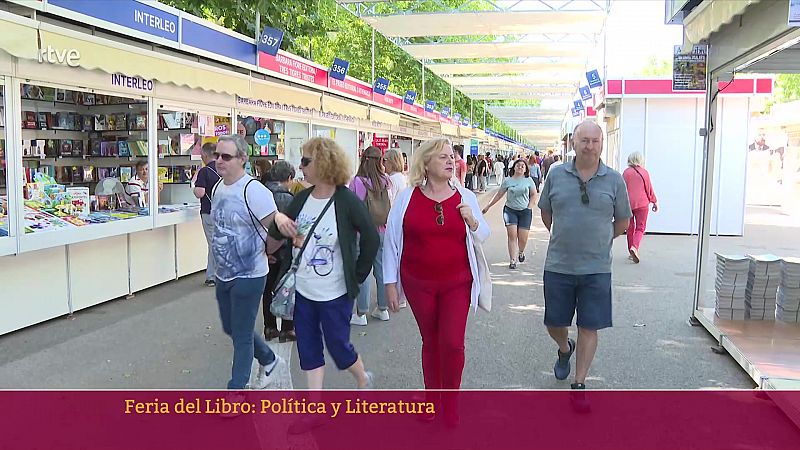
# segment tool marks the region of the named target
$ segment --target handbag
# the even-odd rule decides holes
[[[478,307],[488,312],[491,312],[492,302],[492,284],[491,275],[489,267],[482,244],[473,238],[472,240],[477,264],[478,279],[480,288],[478,299]]]
[[[307,233],[303,244],[293,261],[292,265],[276,284],[270,306],[270,311],[275,317],[279,317],[283,320],[293,320],[293,316],[295,304],[296,282],[296,273],[299,267],[303,253],[311,239],[315,229],[333,202],[335,198],[332,196],[319,215]]]

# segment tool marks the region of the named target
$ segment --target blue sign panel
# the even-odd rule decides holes
[[[474,122],[472,126],[474,128],[479,128],[479,124],[478,122]]]
[[[469,118],[463,118],[461,125],[466,127],[470,126],[470,122]]]
[[[425,111],[428,112],[434,112],[436,106],[436,102],[431,100],[427,100],[425,104]]]
[[[586,73],[586,77],[590,88],[596,88],[602,86],[602,81],[599,74],[598,70],[593,70]]]
[[[440,113],[443,118],[448,118],[450,114],[450,108],[448,107],[442,107]]]
[[[260,146],[264,146],[268,144],[270,140],[270,133],[264,129],[260,129],[255,132],[254,136],[254,140],[256,144]]]
[[[381,95],[385,95],[388,89],[390,82],[388,79],[379,77],[377,78],[373,87],[374,92]]]
[[[335,58],[330,69],[329,74],[330,77],[343,81],[345,80],[349,68],[350,62],[339,58]]]
[[[230,35],[184,18],[181,22],[181,43],[213,53],[250,64],[256,64],[256,55],[253,43],[242,40]]]
[[[49,0],[47,4],[67,9],[91,17],[144,33],[172,41],[178,43],[178,29],[179,17],[175,14],[170,13],[138,1],[132,0],[98,1],[92,0]]]
[[[457,122],[461,122],[461,114],[459,113],[454,113],[453,115],[453,119]]]
[[[587,86],[583,86],[579,88],[580,95],[582,99],[582,100],[586,101],[590,100],[594,97],[593,96],[589,87]]]
[[[584,110],[584,106],[581,100],[575,100],[574,103],[574,108],[576,111],[580,111]]]
[[[258,51],[266,53],[272,56],[276,56],[280,47],[285,32],[269,27],[265,27],[258,42]]]
[[[575,109],[576,108],[572,108],[571,111],[572,111],[572,115],[573,117],[577,117],[580,116],[580,111]]]
[[[411,90],[407,90],[407,91],[404,97],[404,103],[411,105],[413,105],[416,100],[417,95],[416,91]]]

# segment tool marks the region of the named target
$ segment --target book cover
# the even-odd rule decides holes
[[[91,145],[90,152],[91,156],[102,156],[102,153],[101,148],[102,142],[98,140],[90,140],[90,147]]]
[[[73,183],[81,183],[83,180],[83,171],[82,167],[76,166],[72,166],[71,168],[72,180]]]
[[[58,140],[50,139],[46,141],[45,154],[46,157],[57,157],[59,152],[60,144]]]
[[[66,102],[66,90],[62,89],[55,89],[55,101],[58,102]]]
[[[36,113],[32,111],[23,111],[23,128],[30,129],[36,129],[38,124],[37,119]]]
[[[66,187],[66,192],[70,195],[72,204],[75,208],[75,216],[84,218],[89,216],[91,201],[90,192],[88,187]]]
[[[136,147],[135,157],[136,156],[147,156],[148,154],[148,146],[146,141],[135,141]]]
[[[85,115],[81,116],[81,130],[84,131],[93,131],[94,119],[94,117],[89,115]]]
[[[83,140],[73,140],[73,148],[72,152],[73,156],[77,157],[81,157],[85,156],[85,145]]]
[[[54,88],[46,87],[41,87],[41,89],[43,93],[43,99],[46,101],[55,101],[55,90]]]
[[[83,166],[83,181],[86,182],[93,182],[95,181],[94,172],[94,167],[92,166]]]
[[[44,100],[44,94],[43,90],[39,86],[27,84],[21,84],[22,97],[26,99],[40,100]]]
[[[98,181],[109,177],[109,168],[100,167],[98,168],[97,169],[97,177]]]
[[[66,166],[57,166],[56,171],[55,178],[57,182],[62,183],[69,183],[72,181],[71,174],[71,168]]]
[[[22,145],[22,149],[23,157],[30,157],[34,155],[36,141],[32,140],[23,140]]]
[[[169,149],[170,143],[169,139],[160,139],[158,142],[158,152],[159,156],[164,156],[169,155]]]
[[[170,183],[171,179],[169,175],[169,169],[166,167],[159,167],[158,170],[158,181],[162,183]]]
[[[107,130],[107,127],[106,116],[101,114],[96,114],[98,115],[94,115],[94,130],[98,131],[102,131]]]
[[[117,122],[117,116],[113,114],[104,115],[105,119],[106,130],[116,130]]]
[[[40,112],[37,114],[38,120],[38,128],[44,130],[49,128],[49,122],[50,122],[47,117],[50,113]]]
[[[119,177],[121,182],[126,183],[130,181],[132,177],[132,167],[119,167]]]
[[[195,144],[196,136],[193,134],[180,134],[180,155],[191,155],[192,148]]]
[[[69,113],[63,112],[57,112],[55,115],[53,128],[65,130],[69,130],[73,128],[70,125],[70,117]]]
[[[127,129],[127,125],[126,114],[124,113],[117,113],[119,114],[115,114],[116,126],[115,130],[125,130]]]
[[[82,104],[87,106],[91,106],[95,105],[95,94],[91,93],[84,93],[83,96],[83,100]]]
[[[61,139],[60,152],[60,156],[63,157],[69,157],[73,156],[73,145],[72,140],[66,139],[62,140]]]
[[[135,125],[133,128],[137,130],[147,130],[147,113],[140,113],[135,116]]]
[[[109,156],[119,156],[119,151],[118,142],[116,141],[110,141],[112,142],[108,142],[109,154]]]
[[[100,144],[100,156],[110,156],[109,151],[109,142],[107,141],[101,141]]]
[[[131,151],[129,145],[127,141],[119,141],[118,144],[118,148],[119,156],[126,157],[130,157],[131,155]]]
[[[35,141],[35,147],[32,140],[31,145],[33,155],[31,156],[36,156],[41,158],[45,158],[46,140],[42,139]]]

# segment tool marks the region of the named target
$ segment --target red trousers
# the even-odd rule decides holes
[[[633,216],[630,220],[629,226],[626,234],[627,238],[628,250],[632,247],[639,249],[640,244],[646,230],[646,226],[649,210],[649,206],[632,210]]]
[[[429,281],[419,280],[402,273],[403,289],[418,325],[422,339],[422,364],[424,380],[426,389],[459,389],[465,361],[464,348],[466,323],[470,307],[470,300],[472,281],[449,283],[438,281]]]

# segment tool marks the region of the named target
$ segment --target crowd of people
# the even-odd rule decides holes
[[[209,245],[206,284],[215,288],[223,330],[233,341],[233,360],[228,390],[269,387],[283,359],[270,349],[268,341],[296,341],[298,356],[310,389],[322,390],[325,371],[323,348],[327,348],[337,368],[351,373],[358,388],[375,388],[375,377],[350,341],[351,326],[367,326],[368,317],[384,322],[403,307],[410,307],[422,336],[421,365],[428,400],[442,403],[445,423],[458,424],[456,397],[439,397],[438,389],[459,390],[464,366],[466,324],[470,309],[476,310],[483,288],[479,268],[490,229],[484,215],[505,196],[503,215],[508,241],[509,270],[524,262],[536,206],[550,235],[543,276],[545,307],[544,325],[558,348],[553,376],[562,381],[571,373],[571,356],[577,352],[573,390],[582,391],[597,347],[597,331],[612,326],[611,295],[611,247],[613,239],[627,232],[631,260],[640,262],[639,250],[649,210],[658,211],[656,197],[640,152],[630,156],[624,175],[608,167],[600,159],[603,140],[602,129],[592,122],[583,122],[573,131],[574,160],[564,163],[556,154],[510,157],[464,154],[464,147],[439,138],[425,142],[412,154],[408,172],[398,151],[366,147],[354,172],[346,152],[334,140],[317,137],[302,144],[300,166],[304,179],[298,182],[294,166],[282,160],[270,165],[259,182],[246,173],[247,144],[239,135],[225,136],[201,149],[204,165],[194,181],[194,193],[201,201],[201,218]],[[277,291],[285,290],[291,278],[293,314],[278,321],[270,308]],[[483,208],[476,193],[486,192],[492,172],[498,189]],[[263,309],[264,335],[255,331],[259,307]],[[568,330],[577,314],[577,340],[570,339]],[[253,357],[260,363],[256,378],[249,380]],[[573,401],[578,408],[589,409],[584,396]],[[372,303],[372,278],[377,296]]]

